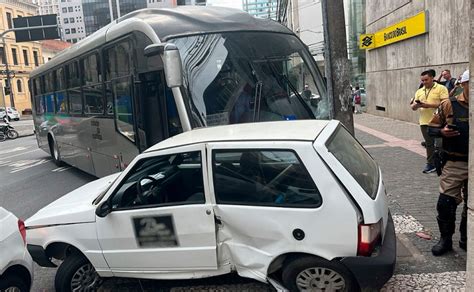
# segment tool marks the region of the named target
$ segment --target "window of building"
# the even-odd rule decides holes
[[[304,166],[294,152],[290,150],[268,150],[250,149],[248,150],[220,150],[213,152],[213,176],[215,195],[218,204],[249,205],[255,205],[279,207],[319,207],[322,202],[322,198],[313,180]]]
[[[71,33],[74,33],[72,34],[76,33],[76,29],[74,28],[72,28],[71,31]]]
[[[70,23],[74,23],[75,21],[74,17],[70,17],[72,18],[69,18]]]
[[[62,7],[62,12],[65,13],[67,13],[68,12],[66,7],[64,7],[63,9]]]
[[[23,50],[24,65],[26,66],[30,66],[29,65],[28,50],[24,49]]]
[[[64,18],[63,21],[66,25],[67,24],[69,23],[69,19],[68,18]]]
[[[35,66],[39,66],[39,60],[38,51],[33,51],[34,62]]]
[[[70,34],[70,29],[65,29],[65,34]]]
[[[10,12],[6,12],[7,25],[8,29],[11,29],[13,27],[12,20],[12,14]]]
[[[0,63],[2,64],[6,63],[4,61],[4,48],[2,47],[0,47]]]
[[[195,151],[182,153],[146,158],[139,161],[112,197],[112,205],[116,208],[126,208],[139,206],[168,205],[195,204],[205,204],[201,152]],[[139,197],[138,192],[142,193],[152,191],[153,189],[158,190],[144,200],[140,201],[133,199]],[[147,177],[158,178],[153,181]],[[137,188],[137,185],[142,187]],[[125,198],[132,198],[131,200]]]
[[[22,80],[21,82],[21,80],[17,80],[17,91],[21,93],[22,92],[23,92]]]
[[[13,63],[14,65],[18,65],[18,61],[17,50],[16,48],[12,48],[12,53]]]
[[[68,12],[73,12],[73,7],[68,7]]]
[[[72,43],[77,43],[77,39],[75,37],[73,40],[72,38]]]

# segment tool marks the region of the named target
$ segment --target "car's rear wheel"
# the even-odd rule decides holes
[[[291,261],[283,268],[282,279],[285,286],[291,291],[358,291],[357,285],[351,273],[340,263],[326,260],[314,257],[301,257]]]
[[[55,164],[59,167],[63,165],[63,163],[61,160],[61,158],[58,144],[57,143],[50,135],[49,139],[49,145],[51,156],[52,157]]]
[[[6,275],[6,277],[4,278],[0,278],[0,291],[11,292],[25,292],[29,291],[29,288],[27,283],[22,279],[16,275]]]
[[[96,291],[99,286],[101,285],[102,281],[92,265],[85,257],[79,254],[72,254],[65,259],[58,269],[55,278],[55,287],[57,292],[82,291]]]

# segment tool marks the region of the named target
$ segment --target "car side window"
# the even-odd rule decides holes
[[[201,156],[200,151],[183,153],[144,158],[137,163],[117,190],[112,196],[112,205],[113,209],[124,209],[138,207],[147,207],[159,205],[168,205],[197,204],[205,202]]]
[[[252,205],[286,207],[319,207],[322,202],[320,193],[310,175],[295,152],[291,150],[215,150],[213,154],[213,177],[216,200],[218,204]]]

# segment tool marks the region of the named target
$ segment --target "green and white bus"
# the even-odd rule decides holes
[[[190,6],[171,9],[144,9],[127,14],[61,53],[31,73],[30,79],[36,136],[39,147],[50,153],[57,165],[64,162],[99,177],[122,170],[136,155],[154,144],[179,133],[193,128],[251,122],[300,119],[329,119],[330,115],[325,84],[314,60],[305,45],[289,29],[271,20],[257,19],[242,11],[227,8]]]

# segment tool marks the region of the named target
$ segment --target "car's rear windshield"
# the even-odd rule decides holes
[[[377,194],[379,180],[379,172],[377,164],[362,146],[344,127],[340,126],[329,140],[326,145],[328,149],[337,159],[354,178],[365,191],[374,200]]]

